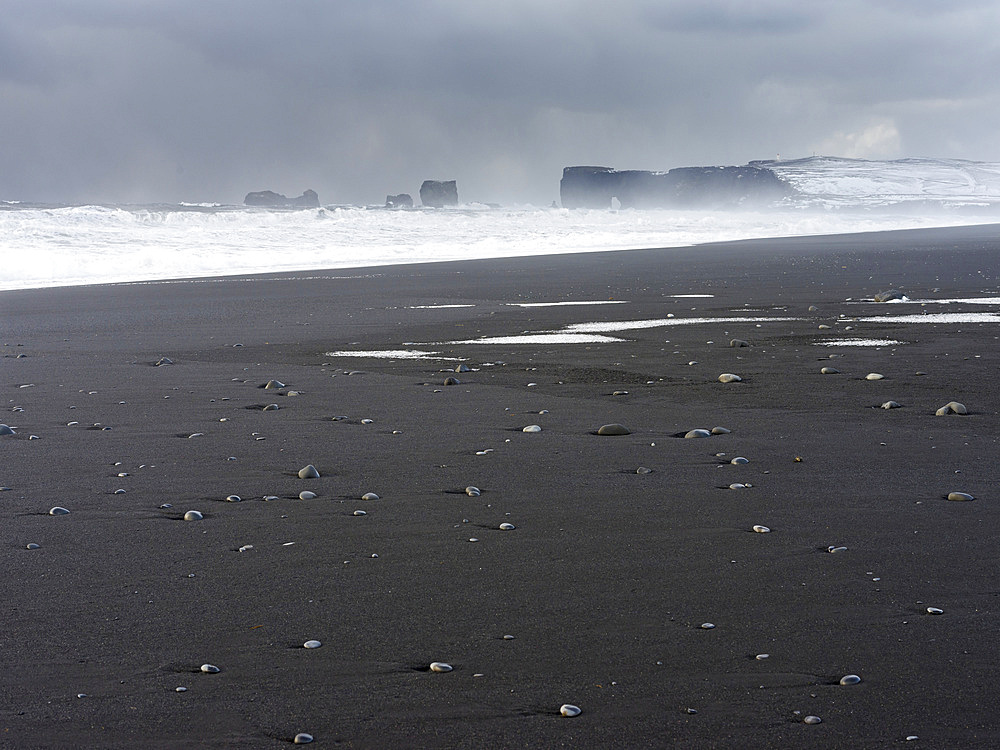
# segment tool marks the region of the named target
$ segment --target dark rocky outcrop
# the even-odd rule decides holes
[[[388,208],[413,208],[413,201],[411,196],[406,193],[395,195],[387,195],[385,207]]]
[[[618,171],[612,168],[595,166],[565,167],[560,185],[561,204],[567,208],[608,208],[616,198],[623,208],[724,208],[768,204],[795,193],[794,189],[767,168],[749,165],[717,167],[684,167],[662,172],[636,170]]]
[[[316,208],[320,205],[317,192],[308,189],[300,196],[296,198],[288,198],[283,195],[268,190],[248,193],[243,203],[248,206],[283,207]]]
[[[458,205],[458,197],[456,181],[443,181],[425,180],[420,187],[420,195],[421,203],[425,206],[439,208],[447,206],[454,206]]]

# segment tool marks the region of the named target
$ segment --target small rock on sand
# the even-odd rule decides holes
[[[628,428],[621,424],[615,423],[609,423],[601,426],[597,431],[597,435],[608,436],[619,436],[632,434]]]
[[[837,368],[831,367],[823,367],[820,372],[823,374],[838,374],[841,372]]]
[[[687,432],[684,436],[684,438],[705,438],[710,437],[712,433],[708,429],[693,429]]]
[[[737,348],[749,347],[751,345],[748,341],[741,339],[732,339],[729,344],[730,347]]]
[[[298,471],[298,477],[303,479],[316,478],[321,477],[318,471],[311,463]]]
[[[895,401],[890,400],[881,404],[881,409],[888,409],[901,408],[901,404]]]
[[[967,408],[962,404],[952,400],[934,412],[936,416],[941,416],[953,414],[960,415],[964,415],[968,414]]]
[[[975,499],[973,495],[963,492],[954,491],[949,493],[947,496],[947,500],[955,502],[969,502]]]
[[[5,424],[0,424],[0,435],[11,435],[16,434],[14,430]]]
[[[880,303],[893,300],[902,299],[904,295],[901,291],[894,289],[888,289],[875,294],[873,300]]]
[[[67,509],[60,506],[52,507],[48,513],[53,516],[66,515],[71,512]]]
[[[537,433],[542,431],[541,426],[537,425],[528,425],[523,428],[521,432],[530,433]]]
[[[870,381],[879,380],[883,379],[884,377],[881,373],[873,373],[866,374],[865,379]]]
[[[742,380],[741,376],[731,373],[723,373],[718,377],[718,381],[722,383],[726,383],[741,382]]]

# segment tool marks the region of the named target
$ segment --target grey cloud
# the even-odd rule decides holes
[[[0,199],[239,201],[248,190],[271,188],[288,193],[311,187],[327,202],[378,202],[389,192],[414,192],[424,178],[457,178],[463,200],[547,203],[556,197],[561,167],[576,163],[605,163],[616,167],[664,169],[687,164],[740,163],[756,158],[806,155],[821,147],[863,149],[872,157],[923,155],[1000,160],[1000,148],[989,123],[1000,117],[1000,47],[994,38],[1000,17],[994,3],[969,1],[797,2],[778,0],[749,4],[735,0],[506,2],[374,0],[370,2],[224,2],[95,0],[87,3],[51,1],[0,15],[0,129],[8,145],[0,153]]]

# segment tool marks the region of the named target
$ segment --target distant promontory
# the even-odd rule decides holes
[[[622,208],[726,208],[769,204],[795,193],[794,189],[770,170],[759,166],[682,167],[663,172],[636,170],[619,171],[609,167],[595,166],[565,167],[560,185],[561,205],[566,208],[609,208],[616,199]]]
[[[305,190],[301,196],[294,198],[288,198],[283,195],[269,190],[248,193],[243,203],[248,206],[277,207],[318,208],[320,204],[317,193],[312,190]]]

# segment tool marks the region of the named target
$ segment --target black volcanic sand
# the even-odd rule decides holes
[[[11,747],[281,747],[305,731],[322,747],[680,747],[684,748],[889,747],[918,736],[917,746],[985,748],[1000,744],[998,531],[1000,322],[905,324],[854,321],[863,316],[998,311],[998,305],[864,303],[891,286],[916,299],[1000,295],[1000,228],[992,227],[728,243],[701,247],[1,293],[3,413],[17,434],[0,437],[0,536],[5,574],[0,691],[0,744]],[[572,323],[661,319],[713,318],[709,323],[620,330],[621,343],[448,344],[443,341],[556,330]],[[437,352],[427,360],[333,357],[325,352],[399,349]],[[897,339],[905,345],[825,348],[817,342],[843,337]],[[623,300],[617,305],[518,307],[509,303]],[[968,416],[936,417],[935,410],[953,399],[968,406]],[[706,439],[679,439],[690,428],[732,430]],[[597,436],[606,422],[626,425],[630,436]],[[583,709],[576,719],[558,715],[564,702]],[[307,463],[318,467],[319,479],[296,477]],[[974,502],[948,502],[951,491],[970,492]],[[795,320],[734,323],[742,315]],[[449,674],[428,671],[433,660],[452,664]],[[718,383],[723,371],[742,375],[741,383]],[[179,520],[195,508],[205,520]],[[262,390],[271,378],[287,388]]]

